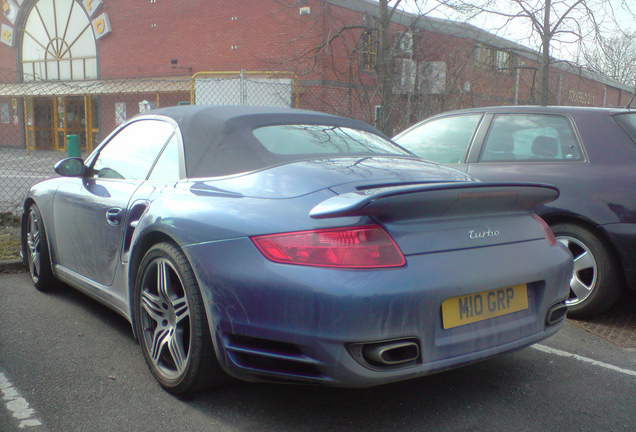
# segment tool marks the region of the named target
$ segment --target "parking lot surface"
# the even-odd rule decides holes
[[[4,432],[23,431],[119,431],[123,430],[188,431],[463,431],[488,430],[547,431],[636,431],[633,397],[636,392],[636,348],[623,346],[590,332],[570,320],[557,335],[535,346],[466,367],[418,379],[367,389],[350,389],[246,383],[238,382],[218,390],[178,399],[163,391],[151,377],[127,322],[118,315],[71,288],[64,288],[45,294],[35,291],[26,272],[0,275],[0,389],[0,430]]]

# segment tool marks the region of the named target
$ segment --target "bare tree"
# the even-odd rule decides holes
[[[503,71],[509,67],[508,77],[516,77],[515,92],[524,85],[528,90],[525,101],[547,105],[551,97],[549,67],[553,61],[553,47],[565,43],[576,44],[584,39],[592,39],[614,15],[611,8],[599,14],[611,2],[631,0],[460,0],[369,0],[358,13],[347,13],[347,2],[298,0],[276,0],[288,14],[281,14],[281,28],[300,28],[280,52],[291,53],[283,64],[270,62],[270,69],[294,70],[306,82],[316,82],[321,84],[303,86],[304,100],[313,102],[304,106],[360,119],[373,123],[387,135],[392,136],[395,128],[400,129],[425,116],[447,109],[459,108],[487,102],[486,92],[492,95],[491,102],[517,101],[517,93],[509,95],[502,91],[501,80],[509,80]],[[468,18],[489,16],[489,22],[497,21],[499,30],[514,27],[516,31],[526,29],[527,46],[538,45],[540,69],[511,61],[503,70],[498,63],[496,73],[483,74],[484,68],[477,70],[471,67],[474,49],[470,38],[455,37],[452,33],[445,33],[442,53],[431,52],[429,36],[446,21],[429,17],[432,11],[438,12],[442,9],[461,12]],[[404,81],[405,65],[409,67],[409,83],[411,87],[416,76],[420,79],[428,62],[444,65],[446,87],[435,94],[400,90],[400,83]],[[310,15],[298,16],[298,4],[313,5]],[[401,46],[404,37],[413,42],[411,53],[405,53]],[[288,26],[293,19],[305,26]],[[528,74],[518,74],[522,69],[533,69]],[[473,24],[489,32],[488,25]],[[426,50],[419,50],[416,44],[426,45]],[[535,91],[538,87],[539,100],[535,99]],[[451,47],[445,43],[452,38]],[[457,19],[457,15],[448,15],[452,19]],[[409,13],[400,11],[403,6]]]
[[[407,0],[378,0],[367,5],[371,12],[364,14],[353,19],[332,13],[329,2],[321,2],[322,6],[308,25],[307,31],[295,38],[290,44],[295,44],[296,50],[284,64],[297,71],[302,70],[307,76],[318,75],[322,72],[323,76],[333,75],[336,81],[347,86],[334,89],[344,97],[325,102],[340,107],[333,111],[341,114],[343,99],[347,100],[349,112],[343,114],[350,115],[357,108],[364,106],[367,110],[366,121],[375,121],[376,126],[388,136],[393,136],[396,94],[394,90],[396,79],[394,58],[402,40],[425,13],[417,10],[408,15],[401,12],[400,8]],[[297,7],[297,1],[278,0],[279,5],[293,9]],[[401,15],[401,23],[396,25],[394,21],[396,12]],[[270,67],[281,68],[282,64],[270,65]],[[316,34],[321,34],[319,41],[314,38]],[[401,30],[396,33],[396,27]]]
[[[437,0],[446,6],[471,18],[485,15],[497,18],[493,22],[498,22],[499,30],[509,29],[513,26],[518,29],[525,24],[527,31],[527,38],[530,44],[534,43],[539,44],[541,77],[540,95],[540,104],[545,105],[549,104],[550,73],[550,64],[555,61],[551,55],[553,48],[557,43],[578,45],[584,40],[593,38],[606,30],[606,26],[615,22],[615,18],[613,6],[610,0],[512,0],[504,2],[496,0]]]
[[[411,16],[403,31],[398,33],[396,38],[392,41],[391,36],[391,25],[394,14],[408,1],[396,0],[378,0],[378,19],[376,25],[376,29],[379,35],[378,40],[378,54],[375,68],[381,104],[377,114],[376,125],[379,129],[389,136],[393,136],[394,128],[395,89],[396,83],[395,64],[394,60],[396,53],[401,45],[404,38],[412,36],[412,31],[416,26],[419,20],[426,16],[431,11],[438,7],[437,2],[415,1],[410,2]],[[427,3],[431,3],[433,7],[427,8]]]
[[[595,45],[584,52],[584,60],[587,68],[595,72],[605,75],[625,84],[636,86],[636,32],[626,33],[608,37],[601,36]]]

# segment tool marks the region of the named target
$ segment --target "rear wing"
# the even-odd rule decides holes
[[[471,215],[519,212],[530,212],[540,205],[556,200],[559,195],[558,189],[550,185],[534,183],[478,182],[451,182],[447,183],[432,183],[400,186],[376,187],[340,195],[326,200],[314,207],[310,212],[310,218],[319,219],[352,216],[375,216],[386,220],[425,217]]]

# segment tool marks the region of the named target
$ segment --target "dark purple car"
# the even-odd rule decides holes
[[[604,311],[615,302],[623,286],[636,288],[636,110],[601,108],[511,106],[461,110],[442,114],[428,119],[394,137],[396,142],[425,159],[457,168],[483,181],[522,181],[541,182],[556,185],[561,193],[558,199],[541,207],[538,212],[550,225],[556,237],[569,248],[576,260],[568,304],[570,317],[584,317]]]

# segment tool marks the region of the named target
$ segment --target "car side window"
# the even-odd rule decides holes
[[[135,180],[145,180],[159,154],[174,131],[174,126],[166,122],[157,120],[140,120],[130,124],[117,133],[100,151],[92,167],[92,177],[101,178]]]
[[[533,161],[537,162],[562,161],[582,161],[582,153],[577,140],[567,117],[559,115],[511,114],[497,114],[493,119],[483,145],[480,161],[487,162]]]
[[[636,114],[632,113],[624,114],[617,115],[613,117],[625,131],[632,140],[636,143]]]
[[[179,151],[178,144],[179,142],[176,134],[174,134],[164,149],[152,170],[148,179],[148,180],[159,181],[175,182],[180,179],[179,166]]]
[[[439,163],[459,163],[463,161],[476,128],[482,116],[481,114],[471,114],[440,118],[425,123],[396,138],[397,143],[424,159]]]

